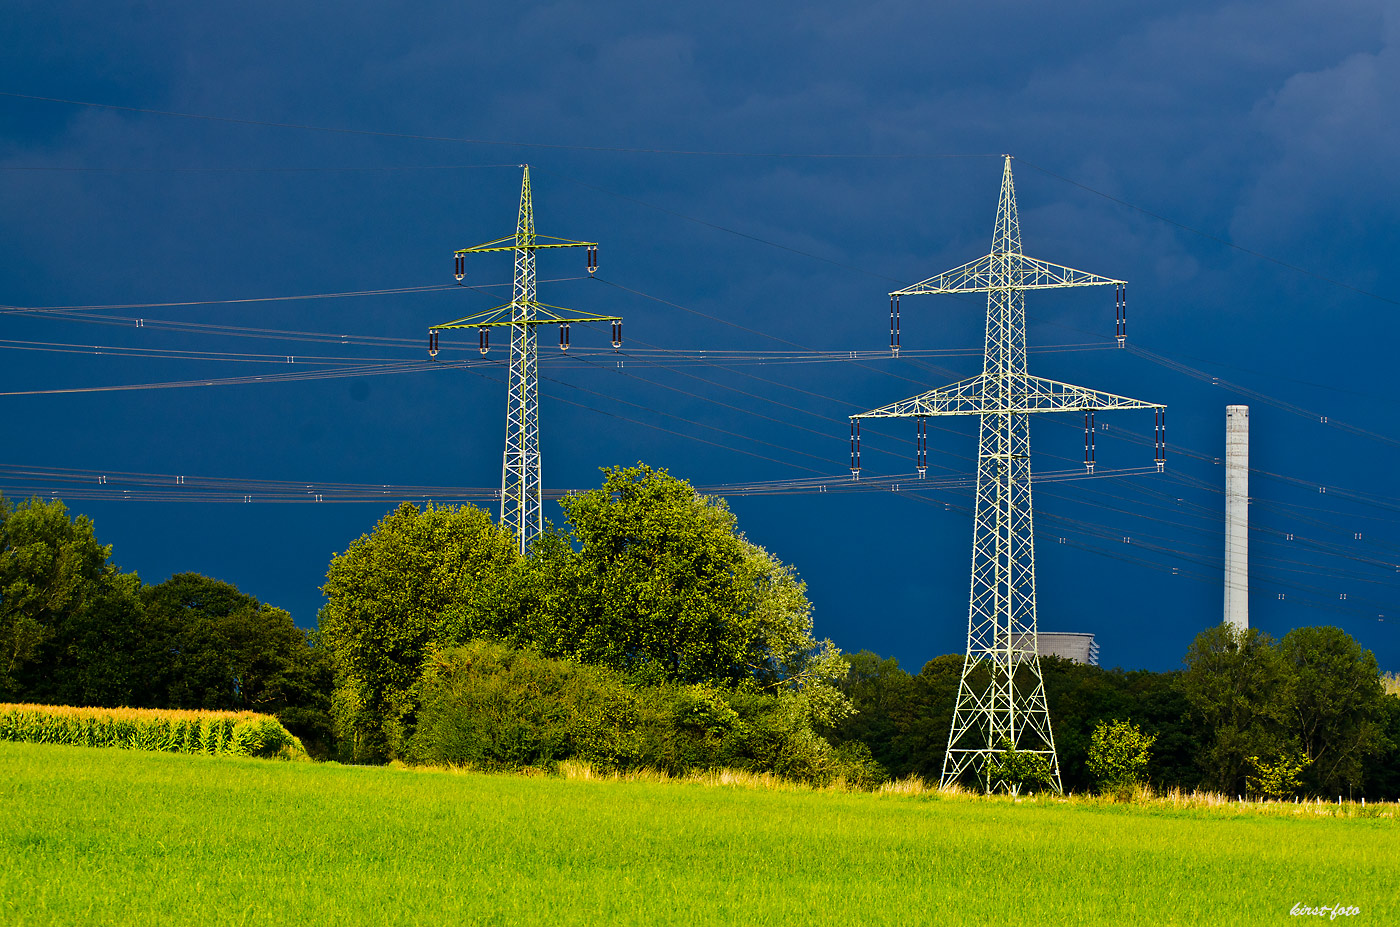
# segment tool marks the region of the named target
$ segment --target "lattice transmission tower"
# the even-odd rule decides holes
[[[1156,460],[1158,471],[1165,468],[1164,406],[1033,376],[1027,370],[1024,292],[1028,290],[1113,285],[1117,294],[1119,344],[1125,336],[1125,282],[1028,257],[1022,251],[1010,158],[1006,156],[991,252],[983,257],[891,294],[891,350],[898,355],[898,302],[901,296],[948,293],[987,293],[984,368],[982,374],[852,417],[852,477],[859,478],[859,422],[867,418],[917,418],[917,471],[922,479],[927,469],[926,416],[979,415],[980,427],[966,655],[940,783],[950,784],[972,771],[989,792],[1010,784],[990,777],[988,763],[1008,744],[1017,751],[1039,754],[1048,759],[1057,791],[1061,788],[1060,771],[1038,657],[1029,414],[1074,411],[1086,415],[1086,468],[1093,470],[1093,412],[1135,409],[1156,409]]]
[[[522,555],[543,527],[538,376],[537,326],[556,323],[560,328],[560,349],[567,351],[570,344],[570,322],[611,322],[613,348],[621,347],[621,318],[581,312],[537,301],[536,251],[580,247],[587,249],[587,268],[591,275],[598,267],[598,243],[541,236],[535,230],[529,166],[524,164],[516,233],[510,236],[455,252],[455,277],[460,283],[465,277],[466,254],[514,250],[514,275],[511,301],[476,314],[432,327],[429,332],[429,354],[437,356],[440,330],[478,328],[480,353],[488,352],[490,329],[508,326],[511,338],[507,395],[505,448],[503,456],[500,523],[514,532]]]

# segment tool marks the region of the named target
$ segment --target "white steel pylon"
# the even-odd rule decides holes
[[[1027,257],[1022,252],[1010,157],[1006,156],[992,247],[989,255],[891,294],[894,320],[900,295],[986,292],[988,296],[983,374],[853,417],[853,476],[859,477],[859,420],[866,418],[912,417],[918,419],[920,477],[926,468],[925,416],[979,415],[980,427],[967,648],[941,779],[947,785],[973,772],[989,791],[1010,784],[991,780],[987,764],[1008,745],[1019,752],[1038,753],[1048,759],[1056,790],[1061,788],[1060,771],[1038,658],[1029,425],[1030,413],[1080,411],[1086,414],[1086,439],[1092,439],[1092,412],[1149,408],[1157,410],[1157,468],[1164,468],[1163,406],[1033,376],[1027,372],[1024,291],[1110,284],[1118,287],[1120,314],[1118,335],[1122,337],[1123,282]],[[1091,444],[1086,444],[1086,466],[1092,470]],[[891,345],[897,351],[897,331]]]
[[[597,243],[539,236],[535,230],[529,168],[524,164],[516,234],[455,252],[457,281],[465,278],[465,254],[514,250],[514,271],[511,303],[431,328],[429,335],[429,354],[437,356],[439,330],[478,327],[480,353],[487,354],[491,327],[510,327],[511,340],[507,395],[505,446],[503,456],[500,523],[515,535],[522,555],[543,528],[539,409],[537,325],[559,324],[561,350],[569,350],[569,322],[612,322],[613,348],[621,347],[621,317],[590,314],[541,303],[537,299],[536,250],[579,247],[587,248],[589,274],[597,270]]]

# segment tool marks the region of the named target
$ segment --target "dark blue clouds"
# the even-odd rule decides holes
[[[533,163],[541,232],[603,241],[601,277],[734,324],[728,325],[588,280],[552,282],[543,298],[582,309],[622,311],[631,346],[789,349],[782,341],[830,349],[881,347],[887,290],[982,254],[991,235],[998,161],[934,156],[1014,152],[1027,252],[1131,280],[1131,340],[1294,404],[1392,436],[1400,420],[1388,389],[1394,306],[1251,256],[1051,176],[1039,167],[1188,226],[1395,299],[1397,20],[1384,3],[1127,3],[565,4],[151,4],[114,9],[59,3],[15,5],[0,90],[261,121],[569,147],[524,147],[308,131],[0,98],[1,302],[23,305],[114,304],[329,292],[448,282],[448,252],[511,231],[519,176],[514,168],[443,169],[445,165]],[[500,479],[500,380],[459,372],[191,390],[1,398],[22,440],[6,456],[15,463],[269,478],[489,485]],[[1166,668],[1220,609],[1218,496],[1189,482],[1220,483],[1223,405],[1240,397],[1121,352],[1036,355],[1039,373],[1172,404],[1171,437],[1179,448],[1170,479],[1062,484],[1042,489],[1042,626],[1101,633],[1106,661]],[[842,471],[846,416],[977,369],[976,358],[735,368],[567,365],[545,357],[545,483],[561,488],[595,483],[596,467],[645,459],[705,484]],[[811,584],[819,629],[847,648],[872,647],[912,664],[962,645],[969,521],[943,502],[867,496],[733,500],[751,537],[797,565]],[[326,560],[378,517],[378,507],[120,505],[86,503],[123,564],[153,579],[188,568],[224,577],[312,622]],[[1331,620],[1344,625],[1394,667],[1400,644],[1385,621],[1400,538],[1384,511],[1257,476],[1256,622],[1272,631]],[[421,338],[428,325],[492,305],[493,292],[456,292],[111,313],[281,330]],[[1317,483],[1388,494],[1396,449],[1256,403],[1255,466]],[[0,316],[3,339],[351,358],[422,356],[421,351]],[[0,391],[235,375],[271,366],[9,351]],[[1032,297],[1033,343],[1086,342],[1111,333],[1111,298],[1084,291]],[[905,301],[905,347],[968,347],[981,343],[978,301]],[[1074,422],[1037,424],[1038,469],[1068,468],[1082,451]],[[879,473],[909,470],[911,428],[870,434],[866,466]],[[587,147],[895,156],[887,159],[763,158],[582,150]],[[940,466],[965,470],[976,440],[965,422],[931,441]],[[1134,466],[1151,453],[1108,432],[1100,446],[1101,466]],[[484,257],[470,265],[470,283],[506,282],[510,261]],[[543,276],[578,277],[582,262],[550,254]],[[603,346],[605,333],[574,332],[574,344]],[[1285,534],[1318,539],[1310,550],[1286,547]],[[1123,418],[1121,429],[1149,434],[1152,423]]]

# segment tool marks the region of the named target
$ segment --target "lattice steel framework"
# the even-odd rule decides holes
[[[1024,291],[1110,284],[1117,287],[1121,344],[1125,282],[1026,257],[1022,251],[1010,157],[1006,156],[992,248],[987,256],[890,294],[892,302],[892,350],[898,351],[898,297],[923,294],[984,292],[988,293],[983,374],[851,417],[853,440],[852,476],[859,478],[859,425],[860,419],[910,417],[918,419],[919,475],[926,473],[926,416],[980,415],[980,430],[966,656],[940,782],[948,785],[972,771],[989,791],[1009,785],[989,777],[988,763],[1008,743],[1018,751],[1039,754],[1049,759],[1057,791],[1062,784],[1038,658],[1029,422],[1030,413],[1080,411],[1086,414],[1086,466],[1092,469],[1092,412],[1134,409],[1157,409],[1157,469],[1164,468],[1163,406],[1032,376],[1027,371]]]
[[[500,523],[515,533],[522,554],[543,529],[539,408],[537,326],[544,324],[559,324],[561,350],[568,350],[570,322],[612,322],[613,347],[621,347],[621,317],[590,314],[537,301],[536,254],[537,250],[582,247],[587,248],[589,274],[597,270],[597,243],[536,235],[529,169],[524,164],[516,234],[455,252],[456,276],[460,283],[465,277],[465,256],[471,253],[515,251],[512,302],[431,328],[429,334],[429,353],[437,356],[439,330],[478,328],[480,353],[488,352],[490,328],[509,327],[511,336],[506,415],[506,429],[500,497],[501,507]]]

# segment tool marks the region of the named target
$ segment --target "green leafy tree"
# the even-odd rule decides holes
[[[171,675],[166,700],[169,707],[256,711],[277,714],[288,708],[324,708],[324,697],[329,691],[329,667],[322,654],[312,649],[306,630],[296,627],[289,613],[242,592],[231,584],[194,573],[184,573],[141,590],[148,626],[166,629]]]
[[[345,750],[354,759],[379,759],[401,754],[417,704],[414,691],[430,653],[481,635],[500,634],[508,616],[499,605],[500,588],[518,559],[513,537],[493,524],[488,514],[475,506],[417,506],[405,502],[331,561],[323,591],[327,601],[319,616],[318,644],[329,654],[335,676],[332,712]]]
[[[914,776],[936,782],[941,774],[954,702],[962,671],[963,656],[945,655],[929,660],[918,674],[908,674],[893,658],[885,659],[867,651],[843,656],[850,669],[838,684],[853,706],[855,712],[835,726],[829,735],[838,747],[858,743],[869,750],[874,760],[894,778]]]
[[[603,487],[560,500],[576,549],[545,548],[535,571],[540,583],[552,583],[560,593],[532,616],[523,634],[546,653],[677,682],[755,682],[760,686],[790,685],[841,674],[833,649],[813,641],[811,611],[802,582],[780,560],[742,537],[725,500],[696,493],[690,484],[644,465],[606,470]]]
[[[1288,729],[1295,697],[1292,678],[1271,637],[1255,628],[1239,630],[1223,623],[1198,634],[1185,657],[1186,669],[1180,682],[1195,717],[1208,732],[1199,758],[1208,785],[1230,794],[1243,792],[1250,756],[1280,756],[1292,745]]]
[[[96,542],[91,521],[84,515],[71,520],[63,503],[35,498],[14,504],[0,495],[0,700],[23,697],[22,677],[41,656],[45,644],[53,639],[61,626],[94,605],[118,572],[108,561],[112,548]]]
[[[164,707],[163,694],[169,673],[169,653],[164,641],[147,622],[140,596],[142,587],[138,575],[113,572],[101,581],[85,607],[64,614],[45,641],[36,660],[21,674],[26,700],[42,703],[82,706]]]
[[[835,726],[830,740],[837,744],[858,743],[867,749],[876,760],[893,773],[894,767],[904,765],[895,744],[907,722],[907,717],[914,700],[914,677],[902,669],[895,658],[883,659],[868,650],[842,656],[848,667],[846,674],[836,683],[855,709],[852,714]],[[901,768],[898,776],[910,774]]]
[[[1093,729],[1101,722],[1123,717],[1134,717],[1146,736],[1155,738],[1146,776],[1162,787],[1196,788],[1201,779],[1196,757],[1201,748],[1199,725],[1190,718],[1190,705],[1180,687],[1181,672],[1107,670],[1054,657],[1042,657],[1041,664],[1065,789],[1083,791],[1094,786],[1087,764]],[[851,669],[839,685],[852,701],[856,712],[833,730],[834,744],[863,743],[895,779],[915,775],[934,782],[940,775],[964,657],[954,654],[933,658],[915,675],[907,674],[896,662],[865,652],[845,656]]]
[[[1053,787],[1054,782],[1052,766],[1049,758],[1037,752],[1016,750],[1009,738],[1003,737],[996,751],[991,755],[984,772],[988,793],[1004,790],[1013,795],[1017,795],[1024,791],[1037,791]]]
[[[1366,760],[1383,749],[1384,692],[1378,665],[1372,652],[1366,649],[1340,628],[1326,626],[1297,628],[1284,636],[1277,647],[1288,674],[1292,677],[1289,725],[1304,753],[1308,786],[1327,794],[1340,794],[1361,786]]]
[[[355,758],[402,756],[415,721],[426,661],[436,652],[483,636],[554,658],[619,670],[640,684],[709,684],[783,696],[783,706],[815,724],[831,725],[849,713],[849,702],[831,683],[846,671],[834,645],[814,639],[805,588],[789,567],[743,537],[723,500],[698,495],[690,485],[661,471],[641,466],[607,470],[601,489],[572,495],[562,501],[569,532],[548,531],[533,542],[528,558],[517,557],[514,540],[479,509],[402,506],[330,563],[318,639],[331,656],[336,675],[333,712]]]
[[[834,645],[814,638],[805,586],[788,566],[742,536],[724,499],[699,495],[689,483],[641,464],[635,467],[606,469],[603,487],[561,499],[571,535],[541,538],[517,577],[511,642],[582,663],[615,667],[642,680],[751,686],[760,690],[800,692],[813,717],[831,724],[849,712],[849,704],[831,683],[847,671]]]
[[[1293,749],[1271,761],[1262,760],[1257,756],[1248,757],[1251,773],[1247,775],[1247,786],[1251,794],[1274,799],[1281,799],[1293,796],[1301,786],[1301,776],[1310,763],[1300,750]]]
[[[1387,694],[1383,700],[1378,718],[1382,733],[1380,750],[1368,761],[1363,782],[1363,792],[1367,797],[1377,800],[1400,800],[1400,694]]]
[[[1130,795],[1137,787],[1145,782],[1155,736],[1144,734],[1138,725],[1128,721],[1114,720],[1110,722],[1099,721],[1093,732],[1088,753],[1088,768],[1095,779],[1100,792],[1105,794]]]

